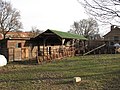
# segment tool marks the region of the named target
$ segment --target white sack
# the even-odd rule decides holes
[[[115,46],[113,47],[120,47],[120,44],[119,43],[117,43],[113,45]]]
[[[74,77],[74,79],[76,83],[81,82],[81,78],[79,77]]]
[[[7,59],[4,57],[6,56],[0,55],[0,67],[3,66],[5,66],[7,63]]]

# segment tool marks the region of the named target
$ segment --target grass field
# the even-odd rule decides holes
[[[6,66],[4,67],[0,67],[0,90],[120,90],[120,54],[108,54],[104,55],[95,55],[81,56],[69,58],[63,59],[65,60],[54,61],[50,63],[45,63],[41,65],[33,64],[28,64],[27,62],[17,63],[19,62],[10,63]],[[79,83],[74,83],[72,78],[76,76],[78,76],[82,78],[82,81]]]

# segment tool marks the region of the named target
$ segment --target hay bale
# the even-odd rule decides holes
[[[119,48],[117,50],[120,54],[120,48]]]
[[[0,67],[5,66],[7,63],[7,59],[4,57],[6,56],[0,55]]]

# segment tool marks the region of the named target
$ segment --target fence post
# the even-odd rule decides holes
[[[13,47],[13,62],[15,59],[15,49]]]

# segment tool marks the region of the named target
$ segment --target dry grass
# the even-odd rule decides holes
[[[45,63],[41,65],[33,64],[29,64],[28,62],[16,63],[11,63],[4,67],[1,67],[0,70],[0,90],[119,90],[120,86],[120,55],[118,54],[108,54],[106,55],[95,55],[83,56],[68,58],[65,59],[60,61],[54,61],[50,63]],[[76,84],[76,83],[73,82],[73,77],[76,77],[74,76],[79,76],[83,79],[82,80],[81,82]]]

